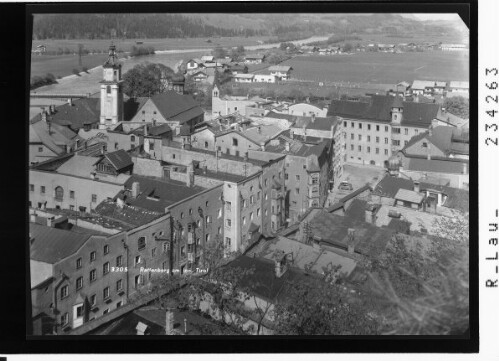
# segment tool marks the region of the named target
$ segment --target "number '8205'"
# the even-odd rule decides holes
[[[499,103],[499,95],[492,95],[488,94],[485,98],[486,103],[494,105]],[[489,124],[485,123],[485,132],[497,132],[499,127],[496,123]],[[487,146],[492,145],[498,146],[498,136],[494,137],[488,137],[485,139],[485,143]],[[485,68],[485,76],[497,76],[499,72],[497,68]],[[488,83],[486,81],[485,86],[490,90],[497,90],[499,86],[497,81],[492,81]],[[498,113],[498,109],[491,109],[485,111],[487,115],[493,118],[495,117],[496,113]]]

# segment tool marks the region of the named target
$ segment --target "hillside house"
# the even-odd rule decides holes
[[[277,81],[278,80],[289,80],[291,77],[291,71],[294,69],[290,66],[278,65],[273,66],[269,67],[270,74],[276,76]]]
[[[261,64],[264,60],[265,56],[264,55],[256,54],[254,55],[247,55],[245,58],[245,63],[248,64]]]

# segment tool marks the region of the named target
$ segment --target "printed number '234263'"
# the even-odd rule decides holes
[[[485,98],[486,103],[498,104],[499,98],[498,100],[499,95],[492,95],[488,94]],[[485,140],[485,144],[488,146],[493,144],[498,147],[499,143],[497,135],[496,137],[487,137]],[[495,122],[491,124],[485,124],[485,131],[488,132],[494,132],[494,133],[498,131],[498,126]],[[497,76],[499,72],[497,68],[485,68],[485,76]],[[490,90],[497,90],[499,85],[497,81],[493,81],[489,83],[485,83],[486,88]],[[498,109],[485,110],[487,115],[493,118],[495,117],[496,113],[498,113]]]

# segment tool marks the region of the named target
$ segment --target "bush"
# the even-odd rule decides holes
[[[140,47],[132,46],[130,53],[131,58],[132,57],[148,55],[155,54],[155,49],[152,47]]]
[[[78,69],[74,68],[72,71],[72,73],[79,76],[79,72],[80,73]]]
[[[83,68],[82,66],[82,71],[88,73],[88,69],[85,65]]]

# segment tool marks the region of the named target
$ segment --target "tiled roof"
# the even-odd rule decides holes
[[[198,103],[189,95],[181,95],[172,90],[154,95],[151,99],[152,101],[161,113],[165,119],[186,120],[188,120],[197,115],[204,114],[204,111],[200,108]],[[190,118],[186,119],[186,116],[190,116]]]
[[[440,150],[446,155],[452,153],[465,154],[469,154],[469,132],[450,126],[438,126],[432,129],[431,135],[430,136],[429,131],[425,132],[411,138],[407,145],[404,146],[403,150],[406,155],[408,148],[422,139],[425,139]]]
[[[114,167],[116,170],[120,170],[133,164],[132,160],[130,156],[127,152],[122,149],[109,153],[106,153],[105,156]]]
[[[468,162],[464,160],[458,159],[453,160],[451,159],[433,159],[429,160],[425,157],[420,157],[410,156],[408,158],[408,162],[404,169],[421,172],[434,172],[438,173],[463,174],[463,164],[468,164]]]
[[[265,117],[281,119],[284,119],[292,121],[296,119],[296,116],[289,114],[285,114],[279,113],[272,111],[271,111],[265,115]]]
[[[409,179],[403,178],[393,177],[387,174],[375,187],[372,194],[384,197],[394,198],[397,193],[400,189],[413,190],[414,186],[413,181]]]
[[[346,249],[348,240],[348,229],[352,227],[355,231],[354,240],[355,251],[364,255],[375,257],[383,252],[394,231],[389,229],[376,227],[371,224],[348,217],[332,214],[325,211],[320,211],[312,219],[308,221],[313,235],[320,238],[320,242],[335,247]]]
[[[421,90],[422,90],[428,87],[430,88],[435,86],[435,81],[413,80],[412,89]]]
[[[195,107],[178,114],[168,119],[174,121],[178,121],[182,123],[186,122],[194,118],[204,114],[204,113],[203,109],[199,107]]]
[[[370,102],[358,102],[342,100],[333,100],[327,114],[332,115],[349,117],[374,121],[378,121],[391,123],[391,109],[395,99],[391,96],[373,95]],[[409,102],[402,102],[403,108],[403,115],[401,124],[405,124],[417,126],[426,127],[430,125],[432,120],[437,117],[441,105],[436,104],[432,104]]]
[[[35,241],[30,245],[30,259],[53,264],[73,254],[90,238],[91,234],[85,234],[68,231],[32,223],[29,223],[29,230]]]
[[[171,127],[167,124],[160,124],[162,125],[153,126],[148,128],[148,134],[152,136],[158,136],[172,131]]]
[[[269,71],[274,72],[272,71],[281,72],[287,72],[293,69],[291,68],[293,67],[289,66],[276,65],[274,66],[269,67]]]
[[[326,139],[319,143],[314,145],[303,143],[301,141],[287,138],[288,137],[284,138],[282,135],[278,137],[280,141],[279,145],[271,145],[267,144],[264,151],[275,153],[290,154],[296,156],[303,157],[307,157],[311,155],[317,155],[318,157],[324,152],[325,148],[330,147],[331,140]],[[286,151],[285,144],[286,142],[290,142],[290,146],[289,151]]]
[[[399,189],[394,198],[397,200],[405,201],[413,203],[420,204],[423,200],[424,196],[412,190],[404,189]]]
[[[308,129],[323,130],[330,131],[332,127],[335,123],[337,119],[336,117],[315,117],[314,121],[309,117],[298,116],[295,122],[292,126],[294,128],[303,128],[304,125]]]
[[[127,229],[136,227],[150,222],[164,215],[164,211],[160,212],[153,211],[136,206],[124,204],[123,207],[118,206],[114,201],[104,200],[95,208],[95,212],[100,215],[109,219],[118,221],[124,225]]]
[[[130,205],[157,212],[164,212],[166,207],[185,199],[206,189],[199,186],[188,186],[182,182],[171,180],[160,180],[136,175],[132,175],[125,184],[125,188],[131,189],[134,182],[138,182],[139,184],[140,192],[137,198],[129,197],[125,198],[125,202]]]
[[[99,122],[100,116],[100,98],[81,98],[73,100],[72,105],[66,104],[55,107],[55,113],[47,116],[47,119],[53,123],[64,126],[68,126],[75,131],[77,131],[81,128],[83,128],[85,124],[91,125]],[[41,114],[39,114],[31,120],[32,124],[41,120]]]
[[[449,88],[456,88],[465,89],[469,89],[469,82],[465,81],[451,81],[449,84]]]
[[[73,146],[76,140],[83,140],[77,134],[66,127],[53,122],[50,126],[50,135],[49,132],[49,127],[47,123],[41,120],[30,124],[29,131],[29,143],[41,143],[57,154],[65,153],[65,145]]]

